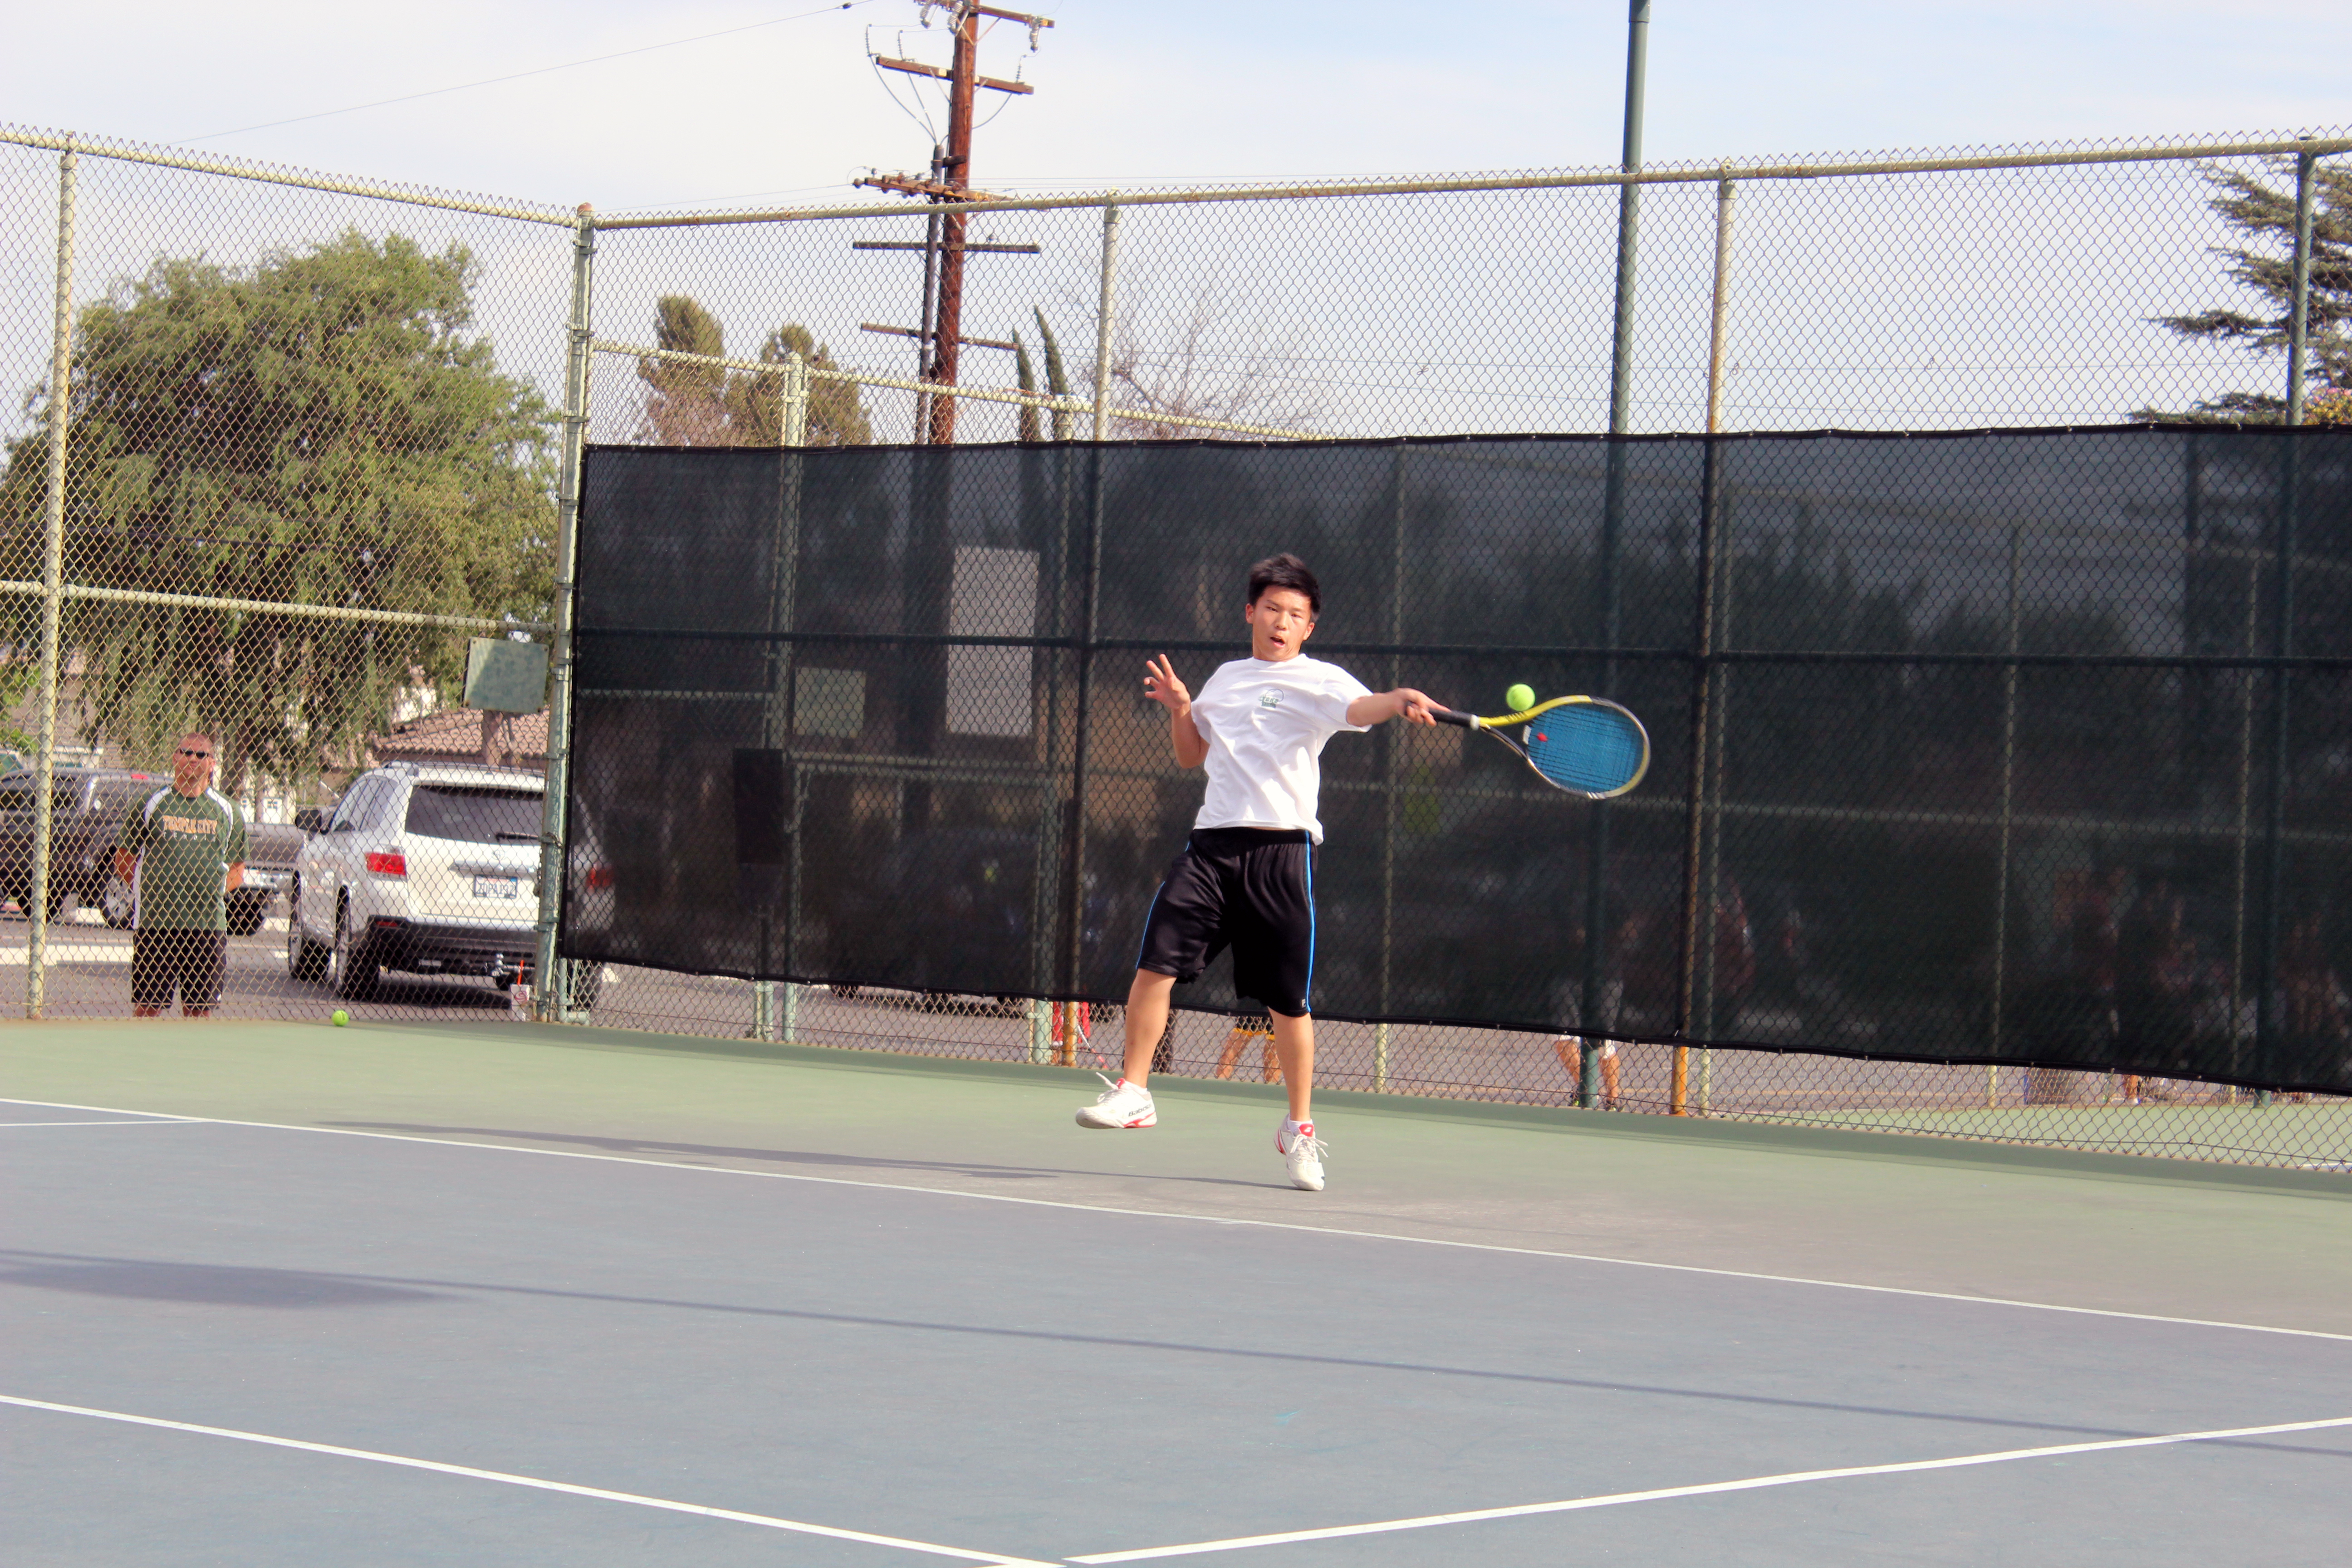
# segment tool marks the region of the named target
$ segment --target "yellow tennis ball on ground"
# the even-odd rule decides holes
[[[350,1021],[350,1016],[347,1010],[338,1008],[331,1014],[331,1021],[332,1025],[339,1027],[347,1026]]]
[[[1511,686],[1506,693],[1506,705],[1510,711],[1517,712],[1523,711],[1534,706],[1536,701],[1535,693],[1529,686],[1523,683]]]

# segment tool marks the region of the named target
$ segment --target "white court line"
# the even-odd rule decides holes
[[[0,1404],[350,1458],[604,1500],[963,1560],[991,1568],[1055,1568],[1053,1564],[1003,1554],[971,1551],[905,1539],[452,1464],[243,1431],[1,1394]]]
[[[782,1172],[761,1171],[631,1156],[350,1129],[219,1118],[179,1118],[218,1125],[372,1139],[601,1163],[613,1163],[730,1176],[948,1197],[1014,1205],[1255,1228],[1554,1259],[1675,1273],[2135,1321],[2352,1342],[2352,1333],[2200,1319],[1646,1260],[1244,1217],[1164,1211]],[[144,1116],[163,1113],[2,1098],[0,1102]]]
[[[1937,1459],[1815,1470],[1539,1503],[1073,1557],[1066,1561],[1089,1566],[1343,1538],[1795,1485],[1819,1481],[1956,1468],[2063,1456],[2267,1436],[2352,1426],[2352,1416],[2321,1420],[2121,1439],[1987,1453]]]
[[[63,1126],[190,1125],[198,1123],[200,1119],[179,1117],[142,1117],[139,1119],[126,1116],[95,1121],[56,1121],[0,1122],[0,1129]]]

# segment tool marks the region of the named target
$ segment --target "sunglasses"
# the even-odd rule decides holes
[[[214,754],[209,752],[192,750],[184,748],[179,750],[177,754],[181,756],[200,759],[208,759]]]

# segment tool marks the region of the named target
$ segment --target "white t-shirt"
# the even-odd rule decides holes
[[[1202,829],[1234,826],[1306,830],[1316,844],[1323,840],[1318,811],[1320,752],[1330,735],[1344,730],[1365,731],[1371,726],[1350,724],[1345,716],[1351,701],[1370,694],[1361,683],[1336,666],[1301,655],[1276,662],[1246,658],[1220,666],[1192,700],[1192,719],[1208,744],[1206,793],[1193,826]]]

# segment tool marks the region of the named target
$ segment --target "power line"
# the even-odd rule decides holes
[[[798,14],[551,66],[295,117],[178,139],[180,144],[201,142],[415,100],[480,87],[502,83],[776,26],[870,4],[874,0],[843,0],[837,3]]]

